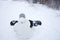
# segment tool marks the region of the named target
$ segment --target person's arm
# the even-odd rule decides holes
[[[31,20],[29,20],[30,24],[30,28],[34,27],[33,26],[33,21]]]
[[[34,21],[34,26],[42,25],[42,22],[40,21]]]
[[[10,25],[13,26],[17,23],[19,22],[14,20],[10,22]]]
[[[35,21],[29,20],[30,24],[30,28],[34,27],[33,26],[37,27],[38,25],[42,25],[42,22],[40,21]]]

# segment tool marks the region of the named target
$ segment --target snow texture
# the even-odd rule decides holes
[[[11,19],[12,20],[19,20],[19,15],[20,13],[24,13],[26,15],[26,19],[29,20],[29,19],[34,20],[40,20],[42,23],[42,25],[37,27],[35,27],[35,31],[33,36],[31,36],[33,37],[28,40],[60,40],[60,16],[57,15],[60,15],[60,10],[54,10],[50,8],[47,7],[47,6],[40,4],[32,4],[31,2],[31,4],[27,2],[22,2],[18,1],[20,2],[16,1],[0,1],[0,40],[17,40],[17,38],[15,36],[15,32],[13,30],[13,26],[10,26]],[[18,40],[20,40],[19,38]]]

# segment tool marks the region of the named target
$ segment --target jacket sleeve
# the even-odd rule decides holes
[[[30,28],[34,27],[33,26],[33,21],[31,20],[29,20],[30,24]]]
[[[10,22],[10,25],[13,26],[17,23],[19,22],[14,20]]]

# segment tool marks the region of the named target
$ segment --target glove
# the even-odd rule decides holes
[[[10,22],[10,25],[13,26],[19,21],[17,21],[14,20]]]

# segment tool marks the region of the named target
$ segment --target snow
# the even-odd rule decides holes
[[[40,20],[42,23],[42,25],[34,28],[36,29],[36,30],[33,37],[30,39],[28,40],[60,40],[60,10],[55,10],[47,7],[47,6],[40,4],[32,4],[31,2],[31,4],[27,2],[22,2],[18,1],[20,2],[16,1],[0,1],[0,40],[16,40],[15,35],[15,34],[12,28],[14,27],[9,25],[11,24],[9,24],[11,20],[19,20],[19,15],[20,13],[24,13],[26,15],[26,19],[30,20],[28,19],[35,20]]]

